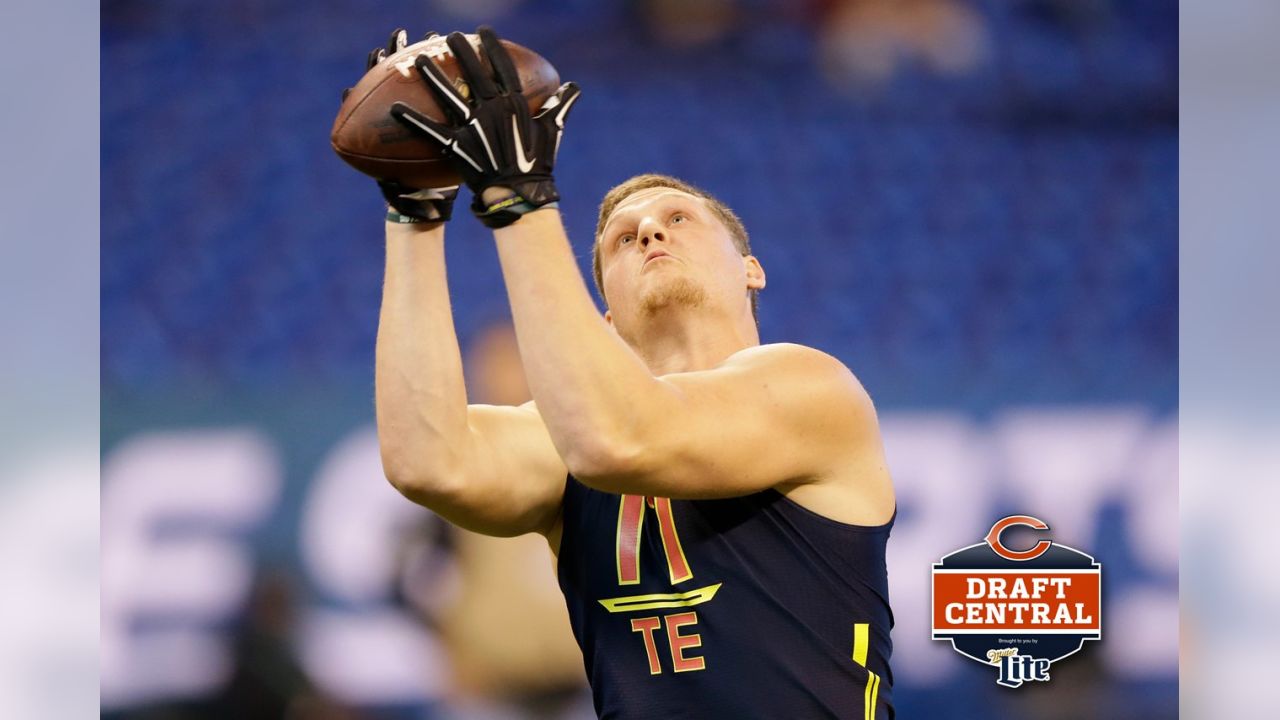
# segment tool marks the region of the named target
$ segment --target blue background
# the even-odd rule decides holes
[[[908,61],[888,85],[859,97],[828,82],[815,59],[815,25],[798,10],[762,2],[744,3],[739,27],[707,47],[673,48],[658,41],[627,2],[527,2],[492,20],[502,34],[542,52],[585,92],[571,119],[557,173],[566,223],[586,267],[597,202],[610,186],[638,172],[677,174],[718,194],[742,215],[770,279],[760,304],[763,339],[809,343],[845,359],[882,404],[922,403],[982,407],[1008,400],[1139,400],[1171,407],[1176,400],[1176,14],[1160,2],[1097,4],[1099,16],[1076,17],[1052,2],[976,2],[991,36],[989,61],[962,77],[937,77]],[[347,167],[326,146],[340,91],[360,78],[364,54],[395,26],[454,28],[469,22],[419,3],[111,2],[103,6],[102,369],[104,389],[129,391],[170,380],[241,386],[302,377],[368,383],[381,277],[380,198],[372,184]],[[480,225],[465,219],[450,226],[450,270],[461,336],[507,312],[493,251]]]

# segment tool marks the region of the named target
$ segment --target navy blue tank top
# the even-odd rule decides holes
[[[581,648],[598,715],[603,718],[663,720],[852,718],[862,720],[893,718],[890,631],[893,619],[888,600],[885,548],[894,519],[878,527],[848,525],[815,514],[773,490],[736,498],[709,500],[672,500],[605,493],[587,487],[570,476],[565,489],[558,575],[575,635]]]

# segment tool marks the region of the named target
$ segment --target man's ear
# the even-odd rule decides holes
[[[754,255],[747,255],[742,258],[746,269],[747,285],[747,289],[763,289],[766,285],[766,277],[764,269],[758,260]]]

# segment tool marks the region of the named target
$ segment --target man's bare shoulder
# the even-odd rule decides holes
[[[734,354],[721,365],[726,368],[741,367],[757,370],[772,383],[779,383],[786,394],[796,399],[796,409],[818,420],[809,425],[806,440],[828,439],[825,443],[804,443],[807,449],[829,448],[830,465],[814,481],[806,483],[783,483],[776,488],[792,500],[823,516],[847,523],[872,526],[887,522],[895,507],[892,483],[886,468],[875,408],[867,392],[853,372],[841,360],[814,348],[788,342],[749,348]]]
[[[792,343],[777,343],[743,348],[708,370],[669,374],[660,377],[680,389],[699,389],[714,396],[734,399],[736,410],[747,410],[754,402],[756,416],[769,418],[770,425],[778,429],[793,428],[806,439],[811,450],[824,446],[839,452],[858,444],[864,437],[878,435],[878,424],[874,407],[866,390],[848,367],[834,356],[811,347]]]
[[[723,371],[739,371],[785,383],[792,382],[809,390],[830,393],[831,400],[851,403],[863,411],[871,409],[870,397],[859,380],[849,367],[836,357],[815,348],[794,343],[772,343],[745,348],[734,353],[708,372]]]
[[[770,343],[745,348],[731,355],[723,362],[722,366],[745,364],[795,364],[804,366],[809,369],[826,369],[830,371],[852,374],[848,367],[838,359],[831,355],[815,348],[795,343]]]

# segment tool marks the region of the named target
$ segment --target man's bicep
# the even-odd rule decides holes
[[[549,532],[558,515],[567,473],[539,415],[529,404],[521,407],[472,405],[468,409],[468,423],[471,429],[471,446],[467,465],[453,506],[441,514],[459,526],[488,535],[513,536],[531,532]]]

